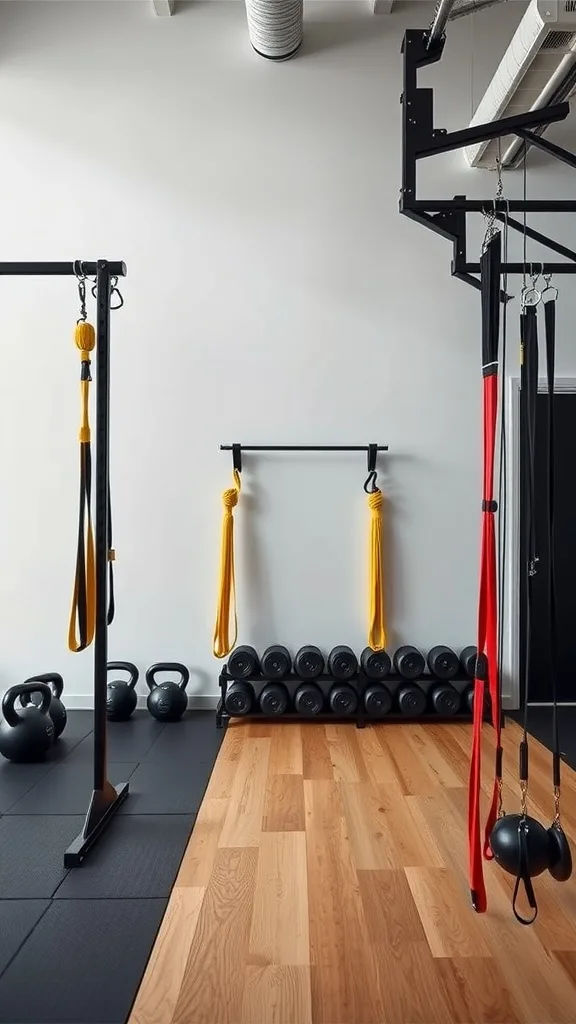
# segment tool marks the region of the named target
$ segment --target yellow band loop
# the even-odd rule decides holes
[[[235,645],[237,638],[237,621],[234,552],[234,526],[233,509],[237,506],[241,489],[240,473],[234,469],[234,486],[223,492],[222,498],[224,511],[223,515],[219,591],[217,613],[213,641],[213,653],[218,658],[225,658]],[[233,613],[233,637],[230,636]]]
[[[381,490],[368,494],[368,506],[370,510],[369,555],[369,620],[368,645],[374,650],[381,650],[385,648],[387,640],[385,617],[384,586],[383,571],[383,508],[384,500]]]

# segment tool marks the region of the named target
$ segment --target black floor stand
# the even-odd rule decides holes
[[[126,275],[126,268],[123,263],[100,260],[96,263],[80,261],[81,272],[88,277],[96,277],[97,327],[96,362],[96,421],[95,544],[96,584],[96,617],[94,651],[94,787],[83,830],[64,853],[64,866],[70,868],[79,866],[129,793],[128,782],[113,787],[107,777],[106,691],[107,683],[107,632],[109,537],[109,458],[110,310],[112,278]],[[37,276],[75,276],[75,266],[72,262],[26,263],[4,263],[0,264],[0,275]]]

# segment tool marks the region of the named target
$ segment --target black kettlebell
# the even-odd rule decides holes
[[[230,676],[237,680],[247,679],[259,673],[259,662],[256,650],[250,646],[243,645],[238,647],[230,654],[227,665],[227,670]]]
[[[231,716],[244,716],[249,714],[252,710],[254,698],[254,694],[252,686],[242,681],[235,681],[227,686],[224,702],[224,706],[227,712]]]
[[[312,683],[303,683],[296,691],[294,699],[294,705],[297,712],[301,715],[307,717],[313,717],[320,714],[324,707],[324,697],[320,688],[316,685]]]
[[[316,678],[322,674],[325,666],[324,657],[319,648],[313,645],[307,645],[299,649],[294,659],[294,670],[299,677],[307,680]]]
[[[146,671],[146,682],[150,690],[147,700],[147,707],[151,715],[160,722],[175,722],[179,720],[187,709],[188,700],[186,690],[190,674],[188,669],[184,664],[168,662],[161,662],[153,665]],[[160,683],[155,683],[155,677],[158,673],[167,671],[179,674],[180,678],[179,682],[167,681]]]
[[[348,680],[358,673],[358,662],[355,654],[349,646],[344,645],[340,645],[333,648],[330,653],[328,659],[328,673],[334,678],[340,680]]]
[[[469,678],[474,679],[475,677],[477,654],[477,647],[474,645],[469,645],[460,652],[460,663],[463,671]]]
[[[392,705],[392,697],[387,687],[380,683],[374,683],[367,687],[364,696],[364,705],[366,713],[371,717],[376,718],[384,717],[390,712]]]
[[[106,714],[109,721],[125,721],[129,719],[137,705],[137,696],[135,688],[139,677],[139,669],[132,663],[121,661],[114,661],[107,664],[107,671],[125,671],[129,673],[130,677],[129,681],[123,680],[114,680],[108,683],[107,687],[106,708]]]
[[[260,708],[263,714],[277,716],[282,715],[287,711],[289,704],[289,697],[286,687],[280,683],[270,683],[262,689],[259,700]]]
[[[398,705],[400,712],[404,715],[411,717],[418,717],[424,714],[426,707],[426,697],[423,690],[417,684],[407,684],[400,687],[398,694]]]
[[[388,676],[391,669],[391,660],[387,652],[383,650],[376,651],[367,646],[362,652],[360,660],[360,664],[363,672],[369,679],[380,680]]]
[[[347,684],[336,684],[331,689],[329,695],[329,704],[332,712],[338,716],[351,716],[357,711],[358,703],[358,699],[356,691],[353,687]]]
[[[419,677],[424,673],[425,665],[425,661],[420,651],[414,647],[409,645],[404,645],[397,650],[394,655],[394,665],[395,671],[403,677],[409,680],[413,680]]]
[[[281,679],[291,672],[291,657],[287,648],[280,645],[272,645],[266,649],[262,656],[260,664],[262,674],[268,679]]]
[[[26,684],[34,682],[46,683],[50,687],[52,694],[49,710],[49,714],[54,726],[54,738],[57,739],[62,733],[67,723],[67,711],[61,700],[64,684],[62,676],[57,673],[45,673],[30,677],[25,680]],[[20,703],[24,708],[33,702],[38,707],[41,703],[41,696],[37,691],[32,694],[28,693],[21,696]]]
[[[431,674],[437,678],[444,681],[452,679],[457,675],[460,667],[460,662],[454,651],[446,645],[437,645],[428,652],[427,659],[428,667]]]
[[[572,857],[568,840],[559,822],[554,822],[551,827],[547,830],[549,849],[549,860],[548,869],[553,878],[557,881],[563,882],[568,880],[571,876],[572,872]]]
[[[541,823],[531,816],[519,814],[506,814],[498,819],[492,829],[489,841],[495,861],[509,874],[517,876],[525,869],[526,875],[531,878],[538,876],[550,866],[549,834]]]
[[[43,760],[54,741],[55,735],[54,725],[49,714],[49,709],[52,698],[52,691],[45,682],[21,683],[12,687],[5,693],[2,702],[3,719],[0,725],[0,753],[6,758],[15,762],[34,762]],[[39,706],[32,702],[17,709],[15,705],[16,699],[33,693],[38,693],[43,697]]]
[[[441,683],[433,688],[431,694],[432,705],[437,715],[449,717],[455,715],[460,711],[461,703],[461,696],[453,686],[447,683]]]

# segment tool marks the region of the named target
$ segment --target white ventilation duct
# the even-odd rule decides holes
[[[568,99],[576,90],[576,0],[532,0],[495,74],[470,123],[473,126],[541,108]],[[466,158],[471,166],[495,169],[500,151],[502,167],[515,167],[522,160],[524,142],[513,135],[499,140],[493,140],[472,145],[466,148]],[[541,135],[544,127],[535,131]]]
[[[303,0],[246,0],[246,7],[250,42],[257,53],[265,58],[276,61],[287,60],[295,54],[301,45],[303,34]]]

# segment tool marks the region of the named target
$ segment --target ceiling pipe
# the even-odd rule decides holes
[[[431,26],[428,35],[427,49],[429,49],[442,39],[444,35],[446,25],[449,19],[455,0],[439,0]]]
[[[300,47],[303,37],[303,0],[246,0],[246,7],[249,36],[253,48],[260,56],[273,61],[284,61],[294,56]]]

